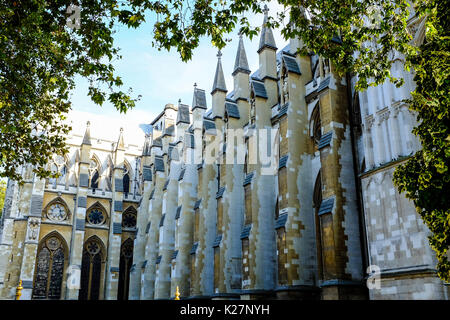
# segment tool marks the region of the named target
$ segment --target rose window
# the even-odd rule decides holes
[[[47,211],[47,217],[51,220],[58,221],[62,221],[66,219],[67,217],[67,213],[63,205],[57,203],[52,205],[51,205]]]
[[[104,214],[100,209],[96,208],[93,208],[89,213],[87,219],[90,224],[99,225],[105,222],[105,216]]]

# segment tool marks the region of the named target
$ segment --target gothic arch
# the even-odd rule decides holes
[[[309,125],[310,137],[314,140],[317,145],[322,135],[321,128],[320,105],[320,104],[318,100],[314,107],[309,121]]]
[[[35,267],[32,296],[32,299],[58,300],[62,298],[62,293],[64,292],[65,282],[65,271],[68,265],[68,246],[63,236],[56,231],[52,231],[40,240],[38,247]]]
[[[97,235],[93,235],[84,242],[83,248],[80,283],[79,300],[99,300],[101,297],[101,293],[103,290],[103,286],[105,274],[106,256],[106,249],[102,240]]]
[[[107,225],[109,217],[108,212],[104,206],[98,201],[97,201],[86,210],[86,222],[91,225]]]
[[[120,300],[128,300],[129,286],[130,273],[131,267],[133,263],[133,255],[134,243],[133,239],[129,238],[122,243],[120,253],[120,266],[118,290],[118,294],[117,299]]]
[[[44,208],[42,212],[42,218],[55,221],[70,221],[71,217],[71,212],[66,202],[62,198],[58,196],[50,201],[49,202]],[[58,209],[56,205],[60,205],[59,212],[58,212],[57,208]],[[54,209],[53,212],[47,212],[51,209]],[[65,212],[62,212],[61,209],[65,210]],[[54,208],[51,207],[54,206]]]
[[[137,223],[137,211],[135,207],[131,205],[123,212],[122,217],[122,227],[125,228],[135,228]]]

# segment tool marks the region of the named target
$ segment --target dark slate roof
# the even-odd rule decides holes
[[[159,264],[161,262],[162,256],[163,255],[159,255],[156,260],[156,264]]]
[[[162,227],[164,225],[165,215],[166,214],[163,214],[160,221],[159,227]]]
[[[248,238],[251,230],[252,225],[250,223],[249,225],[245,225],[241,231],[240,239]]]
[[[235,91],[234,90],[230,92],[226,95],[226,100],[230,101],[234,101],[232,102],[236,101],[234,99],[234,95]]]
[[[164,163],[163,158],[159,157],[155,157],[155,161],[154,163],[155,167],[155,171],[159,171],[164,172]]]
[[[318,149],[321,149],[325,147],[330,145],[333,133],[333,131],[330,131],[321,136],[318,146]]]
[[[285,226],[288,216],[288,214],[286,213],[279,215],[275,222],[275,229],[277,229]]]
[[[148,234],[149,230],[150,230],[151,222],[149,222],[146,227],[145,233]]]
[[[279,169],[280,169],[286,166],[288,159],[288,155],[285,155],[281,157],[279,161]]]
[[[288,43],[285,47],[277,52],[276,57],[277,63],[281,62],[282,56],[285,54],[292,56],[295,56],[290,53],[290,44]]]
[[[178,254],[178,250],[174,250],[171,257],[172,260],[176,259],[176,258]]]
[[[198,108],[207,109],[206,98],[205,91],[202,89],[195,88],[194,91],[192,106],[192,109]]]
[[[179,181],[183,179],[184,177],[184,175],[186,170],[184,167],[180,172],[180,174],[178,180]]]
[[[231,117],[238,119],[240,118],[239,110],[237,104],[229,102],[225,102],[225,108],[226,112],[230,118]]]
[[[175,217],[175,219],[179,219],[181,211],[182,206],[178,206],[177,209]]]
[[[149,200],[153,198],[155,192],[155,188],[154,190],[152,190],[151,194],[150,192]]]
[[[318,215],[322,215],[323,214],[332,212],[332,211],[334,204],[334,198],[332,197],[333,198],[328,198],[322,201],[322,202],[319,209],[318,214]]]
[[[279,110],[278,116],[277,117],[279,118],[286,114],[287,114],[289,104],[284,104]]]
[[[259,81],[252,80],[251,83],[252,88],[256,97],[259,97],[267,99],[268,98],[264,83],[263,83]]]
[[[172,160],[179,160],[179,153],[177,148],[172,146],[169,146],[168,151],[169,159]]]
[[[193,134],[187,134],[189,133],[185,134],[185,146],[188,148],[193,148],[195,147],[195,143],[194,136]]]
[[[206,131],[213,130],[215,130],[216,129],[214,121],[206,119],[204,119],[203,122],[203,126]]]
[[[198,247],[198,242],[194,242],[196,243],[193,243],[193,245],[190,251],[190,254],[195,254]]]
[[[218,235],[217,235],[213,243],[213,247],[217,247],[221,245],[220,244],[222,239],[222,234]]]
[[[143,180],[146,181],[152,181],[152,173],[150,167],[146,166],[144,166],[143,169]]]
[[[317,93],[319,93],[320,92],[326,88],[328,88],[330,83],[330,77],[327,77],[327,78],[321,81],[318,88],[317,89]]]
[[[253,175],[254,177],[254,172],[250,172],[252,173],[247,174],[244,179],[244,183],[243,184],[244,186],[251,183],[252,181]]]
[[[154,139],[152,144],[155,146],[163,147],[162,146],[162,142],[161,137],[157,137],[159,138]]]
[[[168,178],[165,183],[162,190],[164,190],[162,191],[166,190],[170,181],[169,178]]]
[[[221,189],[220,187],[216,195],[216,199],[217,199],[223,196],[224,190],[225,192],[225,187],[221,187]]]
[[[301,72],[298,64],[295,58],[292,57],[284,54],[282,56],[283,60],[288,72],[296,73],[297,74],[301,75]]]
[[[163,136],[165,135],[174,136],[175,134],[175,127],[176,126],[172,125],[167,127],[163,130]]]
[[[233,74],[234,75],[238,72],[243,72],[248,74],[250,73],[250,69],[249,68],[246,54],[243,41],[242,36],[240,36],[237,53],[235,61],[235,64]]]
[[[194,205],[194,208],[193,209],[195,210],[199,208],[201,203],[202,199],[200,199],[196,201]]]
[[[190,115],[189,106],[184,104],[179,104],[178,108],[176,124],[180,123],[180,122],[189,124],[190,122]]]

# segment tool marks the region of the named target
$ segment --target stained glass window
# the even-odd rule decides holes
[[[55,203],[51,205],[50,205],[47,210],[47,218],[54,221],[62,221],[66,220],[67,216],[67,213],[65,207],[60,203]]]
[[[128,300],[130,270],[132,265],[133,257],[133,248],[134,244],[132,239],[128,239],[121,245],[120,268],[119,278],[118,295],[118,300]]]
[[[105,221],[105,215],[103,211],[99,208],[94,208],[90,210],[87,216],[87,220],[90,224],[97,225],[103,224]]]
[[[64,273],[65,252],[62,241],[57,236],[52,236],[42,243],[37,257],[36,266],[36,273],[32,295],[32,299],[60,299],[61,297],[62,281]]]
[[[101,279],[102,259],[102,255],[101,244],[95,239],[91,239],[86,242],[84,247],[82,259],[80,291],[79,292],[79,300],[98,300],[100,297],[100,285]]]
[[[131,207],[125,211],[122,216],[122,227],[129,228],[134,228],[136,225],[137,214],[135,209],[132,207]]]

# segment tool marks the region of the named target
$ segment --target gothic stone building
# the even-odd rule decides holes
[[[8,181],[0,238],[0,298],[6,299],[14,298],[19,279],[23,281],[22,299],[126,299],[128,295],[129,271],[132,265],[133,247],[137,217],[137,207],[140,199],[137,173],[142,147],[130,144],[126,145],[121,131],[117,141],[110,141],[91,138],[88,124],[84,137],[73,134],[67,140],[69,151],[66,157],[55,157],[49,164],[51,169],[60,173],[60,177],[56,179],[40,179],[33,174],[31,166],[24,166],[22,170],[25,183],[21,186],[13,181]],[[70,274],[77,267],[81,287],[71,286]]]
[[[303,56],[296,51],[303,44],[294,38],[283,50],[278,50],[271,30],[263,23],[258,52],[260,68],[252,73],[249,68],[243,40],[239,40],[233,73],[233,90],[226,89],[221,58],[219,53],[212,91],[212,106],[208,110],[205,90],[194,87],[192,106],[168,104],[152,122],[142,149],[130,145],[126,149],[122,138],[112,147],[90,141],[88,128],[83,140],[70,139],[72,159],[56,160],[53,165],[64,174],[56,181],[42,181],[32,177],[29,168],[24,168],[25,186],[9,183],[0,250],[0,297],[12,298],[19,279],[23,279],[25,299],[173,299],[178,286],[182,298],[239,299],[448,299],[448,288],[436,277],[436,260],[427,242],[428,230],[418,216],[412,203],[397,191],[392,182],[393,169],[421,146],[411,132],[416,120],[403,101],[414,87],[411,75],[403,69],[401,57],[396,57],[392,73],[405,79],[405,85],[398,89],[389,82],[360,93],[353,91],[354,79],[338,77],[329,61],[314,54]],[[270,132],[275,142],[269,153],[269,168],[254,150],[267,143],[261,132]],[[81,267],[81,289],[71,289],[66,279],[68,265]],[[417,35],[415,41],[423,37],[424,22],[411,18],[410,25]],[[366,282],[370,270],[375,270],[376,285],[368,289]],[[244,153],[236,152],[242,146]]]

